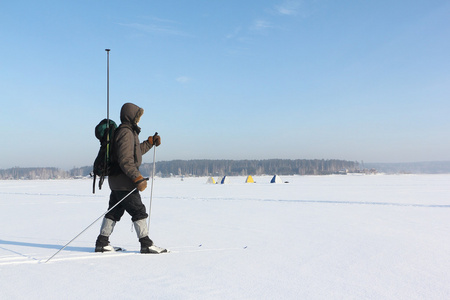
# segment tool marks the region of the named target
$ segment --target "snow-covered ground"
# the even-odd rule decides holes
[[[256,184],[244,184],[245,177],[231,177],[228,185],[206,184],[207,178],[164,179],[155,178],[150,235],[157,245],[168,247],[172,253],[159,255],[142,255],[138,253],[139,245],[129,217],[126,213],[111,237],[112,244],[126,248],[126,253],[102,254],[92,252],[100,225],[99,221],[49,262],[43,263],[59,249],[106,211],[109,191],[107,185],[93,196],[91,180],[15,181],[0,181],[0,299],[174,299],[450,299],[450,175],[396,175],[348,176],[281,176],[287,184],[270,184],[270,176],[254,177]],[[148,207],[150,194],[149,188],[141,196]]]

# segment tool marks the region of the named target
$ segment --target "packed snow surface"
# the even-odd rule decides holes
[[[94,254],[94,245],[101,221],[97,222],[51,260],[44,262],[106,211],[109,193],[108,186],[92,195],[92,180],[0,181],[0,298],[5,299],[190,299],[450,299],[450,175],[379,175],[373,176],[281,176],[283,184],[270,184],[271,176],[253,176],[256,183],[245,184],[245,177],[230,177],[230,184],[207,184],[207,178],[155,178],[151,215],[150,236],[158,246],[167,247],[172,253],[156,255],[139,255],[139,244],[129,216],[125,214],[110,238],[112,245],[127,248],[127,253]],[[140,194],[148,208],[150,201],[150,188]]]

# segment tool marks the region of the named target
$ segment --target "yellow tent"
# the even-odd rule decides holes
[[[251,175],[249,175],[246,180],[245,183],[254,183],[254,181]]]
[[[217,182],[213,179],[215,178],[209,177],[206,183],[210,184],[214,184]]]

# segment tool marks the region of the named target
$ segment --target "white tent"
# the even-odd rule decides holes
[[[206,183],[209,184],[215,184],[216,182],[213,177],[209,177]]]
[[[221,181],[221,184],[226,184],[230,183],[229,178],[228,176],[224,176]]]
[[[271,181],[269,182],[272,183],[283,183],[282,179],[277,175],[274,175]]]

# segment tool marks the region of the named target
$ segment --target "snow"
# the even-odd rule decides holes
[[[46,264],[47,259],[106,211],[109,192],[107,186],[92,195],[92,180],[6,181],[0,181],[0,294],[2,299],[95,299],[99,298],[134,299],[145,297],[152,299],[450,299],[450,175],[375,175],[369,176],[337,175],[333,176],[282,176],[283,184],[270,184],[271,176],[254,176],[255,184],[244,184],[245,177],[231,177],[228,185],[206,184],[208,178],[155,178],[152,208],[150,235],[157,245],[169,248],[172,253],[157,255],[138,254],[139,246],[129,215],[125,214],[110,239],[113,245],[126,248],[129,252],[109,254],[94,253],[93,248],[100,225],[99,221]],[[148,188],[141,196],[148,207],[150,193]]]

